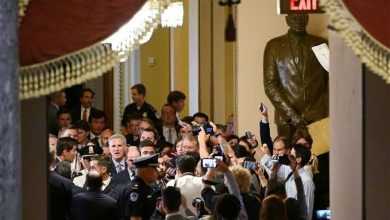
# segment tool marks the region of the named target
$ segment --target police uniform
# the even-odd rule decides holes
[[[103,149],[99,146],[91,142],[88,142],[85,146],[78,150],[78,151],[80,155],[83,159],[89,158],[90,159],[92,157],[97,156],[103,153]],[[84,169],[78,172],[73,172],[72,175],[73,182],[74,182],[76,186],[83,187],[85,180],[85,178],[87,171],[85,167]]]
[[[143,220],[150,219],[155,209],[155,200],[153,197],[153,189],[140,178],[137,176],[122,189],[121,195],[118,201],[120,206],[121,218],[127,220],[131,217],[142,217]],[[136,159],[133,163],[136,168],[151,166],[158,167],[158,155],[156,154],[154,155],[140,158]]]
[[[155,124],[156,126],[159,122],[157,112],[153,106],[146,102],[145,101],[139,109],[138,110],[136,103],[132,103],[126,106],[126,107],[124,111],[122,121],[126,122],[129,116],[132,115],[140,117],[147,118],[151,119]]]

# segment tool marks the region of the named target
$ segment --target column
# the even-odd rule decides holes
[[[19,61],[18,56],[18,20],[17,16],[18,8],[18,1],[0,1],[0,91],[0,174],[0,219],[21,219],[21,174],[20,165],[21,161],[20,146],[20,123],[19,88],[18,65]]]

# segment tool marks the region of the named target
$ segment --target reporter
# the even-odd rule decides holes
[[[204,177],[204,181],[203,182],[204,188],[201,193],[203,198],[205,202],[206,207],[210,209],[219,217],[225,217],[224,214],[218,212],[218,210],[227,210],[231,211],[230,216],[233,217],[238,216],[235,218],[229,218],[232,219],[247,220],[248,216],[243,203],[243,199],[240,193],[238,185],[233,174],[223,162],[217,159],[217,168],[209,168]],[[225,178],[225,182],[229,190],[229,193],[234,196],[238,199],[240,204],[239,209],[234,209],[233,207],[225,206],[221,209],[216,210],[216,205],[221,197],[212,189],[210,183],[211,183],[216,171],[222,172]]]
[[[304,169],[304,167],[308,162],[310,158],[311,154],[310,150],[306,147],[300,144],[294,144],[290,154],[296,158],[296,162],[290,164],[290,166],[282,165],[278,171],[278,175],[285,178],[285,186],[286,192],[288,197],[296,198],[298,197],[297,190],[295,183],[293,178],[290,178],[294,170],[296,169],[302,179],[306,203],[307,207],[308,219],[311,219],[313,207],[314,197],[314,189],[315,187],[312,178],[308,175]],[[264,155],[260,161],[261,165],[265,166],[267,172],[270,174],[270,171],[275,163],[269,155]]]

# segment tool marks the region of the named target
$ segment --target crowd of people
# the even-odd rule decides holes
[[[50,163],[49,170],[50,220],[77,219],[124,219],[128,220],[143,219],[235,219],[290,220],[295,219],[312,220],[315,186],[312,178],[318,171],[316,156],[311,153],[312,138],[306,129],[298,130],[291,139],[281,136],[271,139],[266,106],[259,111],[260,140],[251,131],[242,136],[232,133],[233,130],[226,125],[213,123],[206,114],[199,112],[191,116],[180,117],[180,112],[184,109],[186,97],[181,91],[173,91],[168,94],[167,103],[162,106],[160,112],[145,101],[146,89],[143,84],[136,84],[131,89],[133,102],[124,109],[122,120],[122,129],[119,134],[106,127],[107,119],[105,112],[92,107],[94,92],[85,87],[80,94],[80,106],[69,110],[64,107],[66,99],[64,91],[52,94],[49,112],[50,131],[49,140]]]

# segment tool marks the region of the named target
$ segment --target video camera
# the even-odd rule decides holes
[[[201,198],[197,197],[192,200],[192,206],[197,209],[197,210],[199,213],[198,218],[200,218],[204,216],[205,215],[207,215],[207,212],[205,208],[205,204],[203,200]]]

